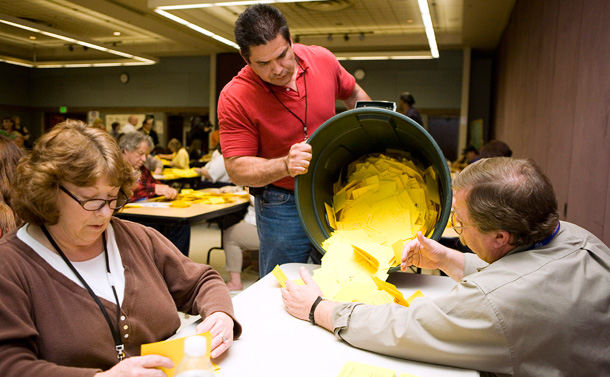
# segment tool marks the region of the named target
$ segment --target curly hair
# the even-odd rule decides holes
[[[12,209],[12,203],[15,193],[12,184],[14,173],[19,160],[24,154],[23,150],[8,138],[4,136],[0,136],[0,235],[4,234],[14,228],[20,225],[21,221]]]
[[[558,223],[557,201],[551,182],[532,159],[516,159],[505,157],[494,157],[480,160],[470,165],[457,175],[452,183],[454,190],[467,190],[466,200],[469,216],[473,223],[481,232],[487,233],[503,229],[512,235],[510,244],[516,247],[532,244],[543,240],[552,234]]]
[[[59,219],[59,209],[57,203],[60,185],[65,181],[80,187],[89,187],[94,185],[101,179],[107,177],[112,185],[120,188],[127,197],[132,195],[132,188],[138,175],[120,151],[116,142],[106,131],[90,127],[80,121],[68,120],[57,125],[38,140],[31,153],[19,162],[15,176],[14,188],[21,194],[14,201],[14,209],[24,221],[38,225],[55,225]]]
[[[288,43],[291,43],[290,32],[286,19],[278,9],[268,4],[257,4],[247,8],[244,12],[240,14],[235,24],[234,32],[236,41],[240,48],[240,53],[248,63],[251,53],[250,47],[264,45],[274,40],[280,33]]]

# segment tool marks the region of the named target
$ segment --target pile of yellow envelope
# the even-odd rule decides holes
[[[169,179],[188,178],[197,177],[199,174],[193,169],[189,169],[167,168],[163,168],[162,173],[163,179]]]
[[[200,191],[189,189],[182,189],[176,200],[172,201],[171,206],[174,207],[184,208],[189,206],[194,203],[209,204],[216,204],[233,203],[239,197],[244,195],[238,195],[234,193],[221,193]],[[247,191],[244,197],[248,197]]]
[[[404,244],[420,231],[425,235],[431,235],[440,213],[440,199],[437,179],[432,167],[424,168],[406,152],[389,150],[384,154],[375,154],[366,156],[349,164],[345,185],[340,181],[333,186],[333,203],[325,203],[329,224],[334,231],[322,245],[325,251],[321,268],[315,271],[313,278],[321,288],[326,298],[341,301],[353,301],[377,304],[392,302],[408,306],[407,302],[393,285],[385,282],[388,276],[387,272],[390,267],[399,265]]]

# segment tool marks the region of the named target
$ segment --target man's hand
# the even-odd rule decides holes
[[[441,268],[444,257],[445,248],[436,241],[424,237],[422,233],[418,232],[416,238],[412,240],[404,247],[401,260],[401,270],[405,271],[407,267],[413,265],[420,268],[433,269]]]
[[[158,195],[164,196],[168,199],[171,200],[177,197],[178,193],[177,190],[167,185],[161,184],[156,184],[155,187],[155,194]]]
[[[286,287],[281,289],[282,298],[287,312],[296,318],[308,321],[311,307],[318,296],[322,296],[322,292],[311,276],[304,267],[300,267],[299,272],[306,285],[298,285],[289,280],[286,281]]]
[[[464,268],[465,258],[462,252],[446,247],[435,241],[424,237],[422,233],[418,231],[417,237],[405,245],[401,260],[401,270],[405,271],[408,266],[413,265],[417,267],[429,269],[440,269],[455,281],[459,281],[464,275]]]
[[[287,174],[293,177],[298,175],[307,173],[308,169],[312,156],[312,146],[304,141],[299,143],[292,145],[290,149],[288,154],[285,159],[286,168]]]

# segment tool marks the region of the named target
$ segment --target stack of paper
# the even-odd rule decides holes
[[[200,175],[193,169],[186,169],[170,168],[167,168],[163,169],[162,174],[163,179],[168,179],[187,178],[196,177]]]
[[[387,272],[390,267],[399,265],[404,244],[420,231],[428,236],[432,231],[440,213],[440,198],[436,176],[432,167],[424,168],[406,152],[389,150],[384,154],[368,155],[350,164],[347,170],[347,178],[344,185],[340,179],[333,187],[333,203],[325,203],[329,224],[334,230],[330,237],[322,244],[325,254],[322,260],[322,267],[314,272],[314,279],[327,298],[339,301],[354,301],[376,304],[392,302],[407,306],[407,302],[398,291],[385,281],[388,276]]]
[[[172,207],[189,207],[192,203],[211,204],[216,204],[233,203],[239,196],[248,198],[248,193],[238,195],[237,193],[220,193],[200,191],[189,189],[183,189],[178,196],[176,200],[171,203]]]

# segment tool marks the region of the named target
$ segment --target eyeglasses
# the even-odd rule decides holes
[[[462,222],[456,219],[456,212],[452,210],[451,215],[451,225],[453,229],[458,235],[462,234],[464,228],[466,228],[475,227],[472,225],[463,225]]]
[[[99,210],[108,204],[109,208],[113,210],[121,208],[127,204],[128,200],[127,196],[121,191],[119,191],[119,196],[116,198],[106,200],[104,199],[89,199],[84,201],[79,199],[62,186],[60,186],[60,189],[80,204],[82,208],[88,211],[95,211]]]

